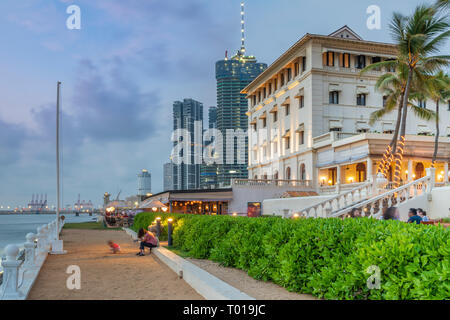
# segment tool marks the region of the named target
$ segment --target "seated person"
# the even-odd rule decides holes
[[[355,218],[357,218],[362,217],[360,209],[356,208],[353,208],[350,213],[350,217]]]
[[[381,217],[382,220],[399,220],[400,215],[399,212],[398,208],[394,207],[390,207],[386,209],[386,210]]]
[[[418,208],[417,211],[418,215],[421,217],[423,222],[431,221],[430,220],[427,216],[426,213],[426,211],[422,210],[424,209]]]
[[[138,238],[141,239],[140,246],[140,252],[136,255],[141,256],[145,256],[144,251],[145,247],[146,247],[150,248],[150,252],[151,254],[151,249],[158,246],[158,240],[156,236],[150,231],[148,231],[143,228],[141,228],[138,233]]]
[[[421,217],[417,215],[417,210],[414,208],[410,208],[408,214],[409,218],[407,222],[409,223],[413,223],[420,224],[422,220],[422,218]]]

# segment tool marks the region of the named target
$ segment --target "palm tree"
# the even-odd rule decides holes
[[[438,149],[440,131],[439,130],[439,105],[441,101],[447,101],[450,97],[450,80],[449,76],[442,71],[439,71],[436,75],[428,77],[426,81],[424,90],[426,95],[430,97],[435,103],[436,107],[436,115],[435,119],[436,123],[436,130],[434,150],[432,161],[432,167],[435,167]]]
[[[436,8],[444,10],[446,10],[450,9],[450,0],[437,0],[435,4]]]
[[[395,64],[395,68],[396,72],[392,72],[386,73],[379,77],[375,85],[376,90],[382,92],[385,98],[385,103],[382,108],[372,113],[370,117],[370,125],[372,125],[385,115],[392,112],[397,107],[397,118],[394,133],[390,143],[383,155],[382,161],[378,165],[377,173],[382,173],[386,177],[386,172],[392,160],[393,150],[396,150],[398,136],[401,120],[402,102],[405,84],[404,74],[405,76],[404,65]],[[361,71],[361,74],[374,69],[379,69],[384,66],[392,70],[394,62],[390,61],[383,61],[368,66]]]
[[[395,166],[394,177],[395,187],[398,187],[400,183],[401,162],[403,157],[405,138],[407,113],[408,111],[409,95],[414,81],[419,92],[424,81],[424,73],[429,72],[435,72],[444,67],[450,65],[450,56],[446,55],[434,55],[450,36],[450,24],[446,15],[442,15],[433,7],[422,5],[416,8],[412,16],[406,18],[398,14],[394,14],[394,18],[391,24],[391,31],[398,45],[399,51],[398,59],[408,66],[408,75],[404,95],[402,111],[402,122],[400,132],[400,140],[398,144],[395,159]],[[427,117],[427,109],[412,107],[416,114]]]

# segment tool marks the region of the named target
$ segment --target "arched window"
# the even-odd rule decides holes
[[[273,176],[274,181],[275,180],[279,180],[279,175],[278,171],[275,171],[274,175]]]
[[[257,180],[258,179],[258,175],[254,175],[254,180]]]
[[[269,179],[268,178],[268,177],[267,173],[264,173],[263,178],[265,180]]]
[[[300,166],[299,175],[300,180],[306,180],[306,167],[304,163],[303,162]]]
[[[290,180],[291,178],[291,171],[290,167],[287,167],[286,170],[285,180]]]
[[[420,162],[416,164],[415,171],[416,179],[420,179],[420,178],[424,177],[424,173],[425,169],[423,163]]]
[[[363,163],[358,163],[356,166],[357,180],[358,182],[362,182],[366,181],[366,165]]]

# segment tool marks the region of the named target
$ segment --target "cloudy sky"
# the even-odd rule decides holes
[[[173,101],[191,97],[204,103],[205,108],[216,104],[214,62],[223,58],[225,50],[234,53],[240,47],[240,0],[45,0],[1,0],[0,5],[0,37],[2,45],[0,52],[0,205],[23,206],[30,200],[33,193],[47,193],[51,204],[55,204],[55,116],[56,82],[62,81],[63,190],[64,204],[73,204],[79,192],[82,199],[91,200],[97,205],[101,203],[102,194],[107,191],[115,195],[120,189],[125,196],[135,194],[137,187],[137,172],[146,167],[152,174],[153,193],[162,190],[162,167],[170,155],[171,114]],[[247,52],[255,55],[262,62],[271,63],[305,33],[328,34],[346,24],[366,39],[390,42],[387,22],[395,9],[407,14],[421,1],[409,0],[246,0]],[[381,8],[382,30],[369,30],[366,26],[368,5],[377,5]],[[81,10],[81,30],[66,29],[67,6],[77,4]]]

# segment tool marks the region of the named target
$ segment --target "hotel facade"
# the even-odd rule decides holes
[[[302,180],[311,180],[315,186],[324,190],[337,185],[354,185],[374,178],[377,166],[392,137],[397,114],[396,109],[371,126],[369,122],[371,113],[383,107],[384,96],[374,88],[378,77],[389,70],[376,70],[360,74],[364,67],[376,62],[396,58],[396,45],[365,41],[346,25],[328,36],[307,34],[284,53],[242,91],[248,97],[249,179]],[[425,176],[425,169],[430,167],[434,145],[435,122],[420,119],[410,110],[406,127],[406,146],[403,159],[401,177],[404,183]],[[449,181],[450,141],[450,106],[447,102],[440,107],[440,132],[436,171],[436,181],[443,183]],[[424,108],[435,109],[435,103],[431,100],[418,102]],[[392,181],[392,167],[387,178]]]

